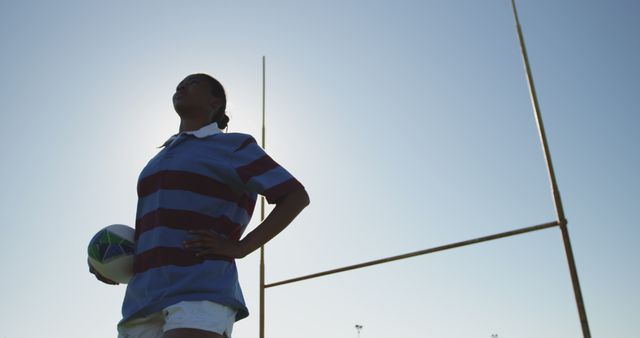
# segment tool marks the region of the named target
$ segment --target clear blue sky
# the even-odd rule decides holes
[[[0,1],[0,84],[3,189],[0,193],[1,248],[0,311],[3,338],[114,337],[125,287],[101,285],[86,270],[86,243],[97,230],[110,223],[134,224],[138,173],[168,136],[176,132],[179,120],[170,102],[176,84],[189,73],[208,72],[224,83],[230,100],[230,130],[260,136],[261,100],[261,56],[267,55],[267,151],[306,185],[313,203],[288,229],[267,245],[267,278],[269,282],[555,220],[555,214],[508,1],[164,1]],[[637,107],[640,49],[640,1],[519,0],[519,10],[569,226],[593,337],[638,338],[640,315],[638,221],[640,115]],[[360,337],[478,337],[559,338],[582,337],[560,233],[556,228],[267,290],[267,337],[356,337],[355,324],[365,325]],[[235,337],[258,337],[258,252],[238,262],[251,317],[235,324]]]

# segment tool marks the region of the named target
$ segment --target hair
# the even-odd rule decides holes
[[[225,129],[230,119],[226,114],[226,103],[227,103],[225,90],[220,82],[211,76],[203,73],[194,74],[204,79],[208,82],[211,88],[211,92],[213,96],[222,100],[222,104],[218,110],[219,111],[214,112],[211,122],[217,122],[219,129]]]

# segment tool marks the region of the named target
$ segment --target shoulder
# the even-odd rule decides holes
[[[249,134],[239,133],[225,133],[223,137],[225,139],[225,143],[229,146],[232,152],[236,152],[246,148],[252,145],[257,145],[257,141],[253,136]]]

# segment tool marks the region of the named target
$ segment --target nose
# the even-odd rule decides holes
[[[184,90],[185,90],[186,86],[185,85],[181,83],[181,84],[178,85],[176,89],[176,92],[180,92]]]
[[[184,96],[184,94],[182,90],[181,89],[177,89],[175,93],[174,94],[172,99],[175,100],[179,99],[180,97]]]

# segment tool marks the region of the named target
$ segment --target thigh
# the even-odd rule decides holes
[[[213,332],[202,330],[186,328],[179,328],[177,329],[173,329],[165,332],[162,338],[223,338],[227,335],[221,335]]]

